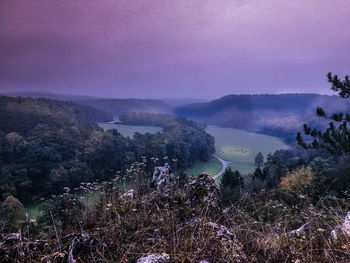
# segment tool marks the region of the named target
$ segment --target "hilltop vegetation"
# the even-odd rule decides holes
[[[350,250],[348,246],[349,235],[346,214],[350,207],[346,199],[337,197],[334,193],[342,193],[334,188],[330,190],[322,187],[329,186],[329,181],[319,180],[332,171],[328,168],[333,164],[323,159],[317,159],[303,164],[296,162],[289,151],[283,151],[268,157],[263,173],[257,176],[268,178],[260,189],[255,188],[257,177],[250,182],[242,178],[239,173],[227,170],[224,176],[220,191],[208,174],[203,174],[187,182],[173,174],[168,166],[156,168],[153,178],[147,178],[147,159],[135,165],[128,175],[133,178],[132,190],[125,192],[122,185],[122,176],[102,185],[100,200],[92,206],[83,207],[77,198],[74,191],[69,189],[48,206],[40,222],[41,227],[45,226],[45,231],[38,234],[38,227],[20,218],[23,208],[20,203],[12,198],[6,202],[6,207],[17,224],[25,229],[24,234],[4,235],[0,257],[5,263],[15,259],[36,262],[65,262],[69,259],[86,262],[102,261],[121,262],[135,262],[143,256],[152,255],[165,258],[165,262],[199,262],[204,259],[211,262],[348,262]],[[94,185],[84,184],[78,190],[87,193],[96,190]],[[25,247],[27,252],[20,253]],[[54,225],[51,217],[55,218]]]

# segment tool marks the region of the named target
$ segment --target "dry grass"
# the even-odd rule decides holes
[[[311,205],[302,206],[297,209],[277,200],[278,193],[271,191],[242,197],[240,201],[228,208],[212,207],[205,202],[198,204],[187,204],[188,194],[186,189],[175,189],[170,195],[163,195],[146,188],[139,188],[134,198],[120,197],[119,192],[112,188],[103,190],[101,202],[86,210],[78,225],[76,233],[66,233],[64,228],[58,240],[54,238],[46,242],[48,245],[34,251],[22,253],[29,244],[24,242],[12,249],[11,256],[23,262],[67,262],[70,253],[78,262],[134,262],[143,255],[154,253],[169,253],[172,262],[186,263],[197,262],[204,258],[212,262],[346,262],[350,262],[350,239],[343,234],[336,242],[331,239],[330,232],[337,225],[341,224],[347,211],[350,210],[349,203],[345,200],[327,196],[315,207]],[[219,235],[209,222],[225,226],[233,235]],[[289,233],[308,222],[303,232],[299,236]]]

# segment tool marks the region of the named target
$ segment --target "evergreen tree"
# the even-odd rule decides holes
[[[234,187],[242,184],[242,179],[239,172],[237,171],[233,171],[230,166],[229,168],[227,168],[222,176],[222,179],[220,185],[221,188],[228,186],[232,186]]]
[[[256,155],[255,160],[256,165],[261,166],[263,165],[264,161],[264,157],[262,153],[260,152]]]
[[[266,179],[265,178],[265,175],[259,166],[254,172],[254,178],[258,178],[262,180]]]
[[[250,191],[254,192],[258,192],[263,188],[264,184],[264,180],[266,176],[265,175],[259,166],[254,172],[250,185],[249,184]]]
[[[350,114],[341,112],[329,115],[321,108],[317,108],[316,112],[318,116],[330,121],[329,126],[324,132],[319,131],[315,128],[311,128],[306,124],[304,124],[304,131],[305,135],[309,136],[314,140],[310,143],[305,141],[300,132],[297,135],[298,144],[307,149],[312,148],[326,148],[330,153],[342,155],[341,154],[350,152],[350,131],[348,127],[348,122],[350,122]],[[332,76],[332,72],[327,74],[328,82],[332,83],[331,89],[336,92],[338,92],[338,95],[343,98],[350,98],[350,80],[349,76],[345,76],[345,78],[343,81],[339,79],[337,75]]]
[[[288,171],[287,167],[284,162],[282,158],[276,153],[272,155],[270,153],[267,157],[267,162],[266,160],[263,172],[266,176],[265,181],[264,179],[265,188],[270,189],[277,186],[280,182],[281,178],[285,176]]]
[[[220,184],[220,188],[222,196],[222,199],[224,203],[233,202],[237,201],[239,198],[241,193],[241,189],[243,185],[243,179],[240,174],[239,171],[233,171],[230,167],[225,170],[225,171],[222,177],[221,183]]]

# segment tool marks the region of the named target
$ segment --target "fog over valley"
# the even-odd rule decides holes
[[[0,263],[27,262],[39,263],[66,262],[70,263],[111,262],[134,263],[321,263],[350,263],[350,79],[349,75],[350,47],[349,21],[350,5],[348,1],[226,0],[178,0],[174,1],[146,0],[91,1],[87,0],[1,0],[0,9]]]

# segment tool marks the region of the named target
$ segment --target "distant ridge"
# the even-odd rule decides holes
[[[316,108],[319,106],[327,108],[329,112],[336,111],[350,111],[350,106],[347,101],[336,96],[312,94],[263,94],[259,95],[228,95],[218,99],[205,103],[196,103],[182,106],[175,109],[176,114],[190,119],[224,127],[228,127],[244,129],[250,131],[268,134],[284,138],[289,142],[294,141],[296,132],[302,130],[302,125],[306,122],[314,124],[317,127],[322,127],[326,123],[315,116]]]
[[[90,100],[77,100],[73,102],[86,105],[108,112],[114,115],[112,116],[119,117],[120,113],[128,111],[143,112],[166,113],[173,113],[173,107],[164,102],[160,100],[146,99],[92,99]]]
[[[70,101],[79,104],[85,105],[101,110],[111,113],[114,117],[118,117],[121,112],[129,111],[144,112],[167,113],[172,113],[174,107],[159,99],[141,99],[129,98],[125,99],[113,98],[100,98],[89,96],[74,95],[58,94],[49,92],[31,91],[15,91],[11,92],[2,92],[1,94],[11,97],[15,97],[19,96],[24,97],[38,98],[42,98],[65,101]]]
[[[98,98],[86,96],[68,95],[63,95],[47,92],[7,92],[12,96],[20,96],[38,98],[46,98],[64,101],[69,101],[76,104],[85,105],[101,110],[114,116],[114,119],[118,119],[119,115],[123,112],[133,111],[138,112],[150,112],[168,114],[173,114],[204,123],[225,127],[229,127],[281,137],[287,142],[294,142],[296,133],[303,129],[303,124],[307,122],[311,125],[320,128],[325,127],[326,122],[315,116],[316,107],[320,106],[325,108],[330,112],[335,112],[339,111],[350,112],[350,106],[347,101],[336,96],[307,93],[263,94],[248,95],[244,94],[239,95],[233,94],[227,95],[215,100],[205,101],[198,99],[140,99],[130,98],[126,99],[110,98]]]
[[[81,100],[94,99],[94,97],[90,96],[79,95],[75,95],[61,94],[52,92],[44,91],[9,91],[7,92],[0,92],[0,95],[2,95],[10,97],[24,97],[39,98],[43,98],[57,100],[66,101]]]

